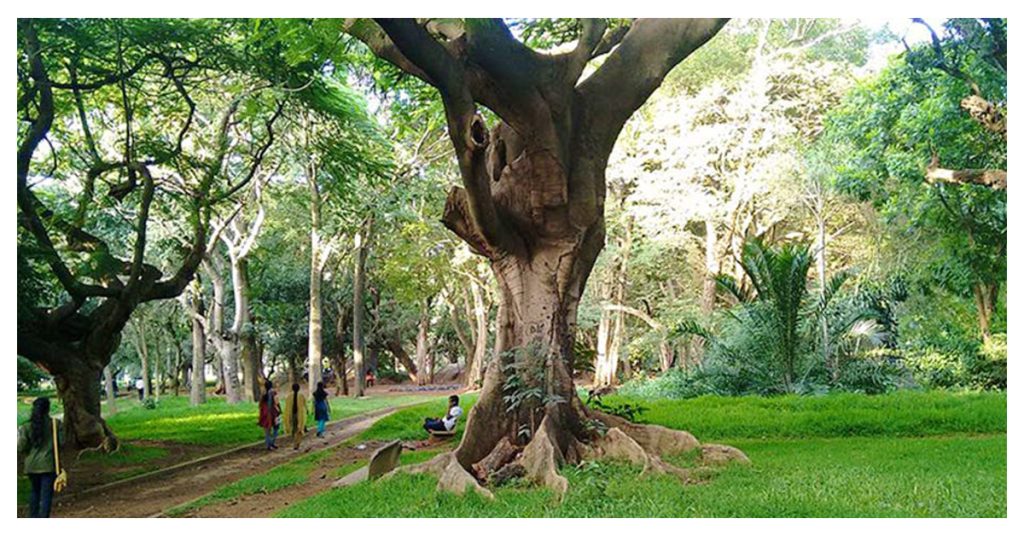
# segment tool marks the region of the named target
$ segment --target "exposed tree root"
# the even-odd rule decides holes
[[[409,474],[430,474],[438,478],[437,490],[451,492],[460,496],[464,494],[467,487],[484,497],[490,499],[494,499],[493,493],[479,484],[475,478],[466,471],[450,451],[437,456],[430,460],[414,465],[398,467],[393,471],[383,476],[382,480],[387,479],[396,474],[402,473]]]
[[[525,470],[527,478],[536,484],[551,488],[561,498],[568,489],[568,481],[556,471],[565,460],[556,441],[556,436],[550,415],[544,417],[535,435],[523,451],[521,462]]]
[[[655,425],[636,424],[616,416],[583,409],[587,417],[601,422],[606,428],[603,434],[581,440],[574,436],[567,427],[559,425],[561,415],[558,411],[547,413],[529,443],[522,449],[505,436],[497,442],[491,451],[467,470],[459,461],[455,452],[441,454],[426,462],[398,468],[383,478],[400,473],[416,474],[427,473],[438,478],[437,490],[463,495],[468,487],[482,496],[493,499],[493,493],[480,484],[498,485],[512,478],[523,477],[534,484],[552,489],[562,499],[569,489],[568,480],[557,472],[562,465],[601,459],[617,460],[640,466],[642,474],[667,474],[675,476],[685,485],[705,482],[722,465],[733,462],[749,464],[750,460],[742,451],[730,446],[714,444],[701,444],[692,434]],[[664,461],[662,456],[671,456],[697,450],[696,466],[683,468]]]
[[[748,457],[740,450],[730,446],[715,444],[705,444],[701,446],[702,450],[701,460],[708,465],[723,465],[733,461],[746,464],[751,463]]]

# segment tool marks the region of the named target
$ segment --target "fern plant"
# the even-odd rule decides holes
[[[829,312],[831,303],[850,276],[849,272],[840,272],[827,281],[824,287],[816,289],[809,285],[809,272],[813,262],[813,257],[807,244],[796,243],[770,247],[755,239],[744,244],[740,264],[751,285],[745,286],[729,275],[717,277],[718,287],[735,298],[738,306],[728,311],[727,337],[717,336],[693,320],[677,325],[675,332],[702,336],[711,343],[713,352],[731,364],[737,377],[743,380],[735,386],[740,390],[793,392],[803,390],[810,374],[824,366],[820,361],[807,360],[819,342],[817,335],[822,320]],[[830,327],[832,341],[849,342],[851,332],[871,333],[870,312],[866,309],[849,308],[847,315]]]

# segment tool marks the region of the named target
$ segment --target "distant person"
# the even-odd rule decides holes
[[[367,387],[373,387],[375,383],[375,376],[373,370],[367,370],[365,377],[365,383]]]
[[[273,383],[267,379],[264,385],[265,391],[259,402],[259,425],[265,430],[265,443],[268,450],[272,450],[277,449],[276,440],[278,434],[281,421],[281,411],[276,392],[273,388]]]
[[[50,517],[54,486],[57,475],[57,467],[55,458],[55,438],[57,446],[64,445],[64,436],[60,421],[56,420],[56,439],[54,435],[54,425],[49,414],[51,401],[46,397],[41,397],[34,400],[29,422],[18,428],[18,455],[24,457],[24,472],[31,482],[31,491],[29,497],[29,517]]]
[[[306,401],[304,397],[300,392],[300,387],[298,383],[292,384],[292,392],[286,400],[284,415],[284,428],[287,435],[291,436],[293,443],[293,449],[298,449],[305,434],[306,416]]]
[[[456,395],[451,395],[448,400],[448,410],[445,416],[439,419],[430,418],[426,418],[424,422],[423,428],[428,431],[453,431],[459,418],[462,414],[462,410],[459,406],[459,397]]]
[[[138,392],[138,396],[140,401],[142,401],[144,397],[144,391],[145,383],[141,377],[135,381],[135,387]]]
[[[330,416],[330,405],[327,399],[328,395],[324,387],[324,382],[317,382],[317,388],[314,392],[314,416],[317,423],[317,437],[324,437],[326,424]]]

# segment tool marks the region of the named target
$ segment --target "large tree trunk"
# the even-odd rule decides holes
[[[226,307],[226,285],[219,270],[207,270],[214,290],[213,308],[211,317],[212,323],[210,333],[211,338],[220,361],[220,366],[222,373],[222,384],[228,403],[234,404],[240,401],[240,387],[238,379],[238,340],[236,334],[230,329],[225,326],[224,316]],[[232,266],[233,278],[235,270]]]
[[[54,376],[58,394],[64,406],[64,420],[70,444],[80,446],[97,445],[108,451],[115,450],[117,443],[112,432],[101,416],[100,393],[99,385],[103,374],[102,368],[97,368],[81,363],[68,361],[68,367],[62,372]]]
[[[602,242],[591,239],[585,249],[572,244],[550,246],[540,250],[529,260],[507,257],[493,262],[492,266],[500,288],[501,304],[496,351],[500,357],[487,368],[483,391],[468,420],[465,437],[454,455],[465,468],[481,460],[505,437],[517,445],[523,445],[540,431],[541,422],[546,418],[556,423],[558,437],[552,438],[564,455],[569,450],[571,438],[584,436],[581,420],[585,412],[577,396],[567,366],[573,346],[578,301],[581,276],[589,272]],[[524,398],[513,411],[508,408],[503,395],[520,396],[530,388],[541,388],[544,399]],[[511,375],[521,385],[516,392],[501,391]],[[603,222],[593,232],[596,237],[603,236]]]
[[[189,285],[188,303],[190,311],[191,329],[192,355],[190,398],[190,404],[194,406],[202,404],[206,402],[205,379],[206,340],[205,319],[205,309],[202,299],[202,292],[198,277]]]

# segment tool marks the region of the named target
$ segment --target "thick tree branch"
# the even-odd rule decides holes
[[[620,304],[606,303],[602,305],[603,310],[623,312],[640,319],[649,325],[652,329],[659,330],[663,329],[664,325],[656,320],[648,314],[636,308]]]
[[[465,85],[463,65],[458,61],[414,19],[374,19],[384,31],[403,56],[407,58],[428,76],[432,84],[440,90],[443,96],[459,99],[468,96],[468,89]]]
[[[418,78],[431,85],[435,85],[429,76],[421,69],[404,56],[378,24],[369,19],[345,19],[342,27],[345,32],[359,40],[365,45],[378,57],[382,58],[401,70]]]
[[[577,89],[587,111],[586,118],[589,124],[581,127],[601,133],[602,153],[610,149],[624,124],[636,109],[640,107],[660,84],[671,69],[714,36],[726,23],[728,19],[637,19],[624,36],[621,43],[608,57],[602,67],[579,85]]]
[[[956,184],[975,184],[989,187],[995,190],[1005,190],[1007,186],[1007,175],[1005,170],[987,169],[966,169],[956,170],[933,167],[929,167],[925,175],[926,181],[932,184],[940,182],[944,182]]]

